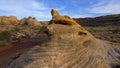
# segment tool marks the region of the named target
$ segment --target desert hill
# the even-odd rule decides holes
[[[120,43],[119,39],[120,41],[120,34],[119,36],[120,32],[120,14],[113,14],[113,15],[99,16],[100,17],[90,18],[72,18],[75,20],[81,25],[83,26],[89,31],[96,37],[103,40],[107,40],[113,42]]]
[[[113,15],[99,16],[100,17],[90,18],[72,18],[75,20],[83,26],[120,26],[120,14],[113,14]]]
[[[120,46],[118,46],[110,42],[102,40],[96,38],[89,32],[84,28],[73,20],[73,19],[68,16],[62,16],[57,12],[58,11],[53,9],[51,12],[52,16],[52,20],[50,21],[49,25],[45,27],[45,31],[42,32],[44,32],[48,35],[48,39],[42,43],[42,44],[35,47],[30,50],[22,55],[11,63],[8,67],[9,68],[115,68],[120,67]]]

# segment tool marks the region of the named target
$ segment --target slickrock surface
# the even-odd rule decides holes
[[[53,9],[52,12],[52,19],[50,24],[46,27],[49,30],[44,32],[47,33],[49,37],[42,45],[39,45],[35,47],[29,51],[20,56],[21,57],[17,59],[11,63],[8,67],[9,68],[114,68],[119,66],[120,64],[120,48],[119,46],[115,46],[114,44],[110,42],[104,41],[97,39],[90,33],[82,27],[75,22],[75,21],[70,18],[65,16],[61,16],[57,11]]]
[[[20,22],[19,21],[15,16],[8,16],[10,17],[4,16],[0,16],[0,25],[16,25]]]
[[[28,18],[24,18],[20,20],[20,24],[25,25],[37,26],[41,26],[41,25],[37,19],[36,18],[32,18],[30,15]]]

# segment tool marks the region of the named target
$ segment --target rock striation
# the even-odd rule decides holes
[[[49,38],[45,42],[40,45],[37,46],[33,48],[29,51],[20,56],[20,57],[12,62],[8,67],[9,68],[114,68],[119,66],[120,64],[120,47],[118,46],[112,45],[114,44],[110,42],[97,39],[90,33],[81,26],[79,25],[73,20],[70,17],[62,16],[54,9],[52,11],[52,19],[48,26],[46,27],[47,31],[45,31],[47,34]]]
[[[20,20],[20,24],[22,25],[26,25],[37,26],[41,26],[41,25],[37,19],[36,18],[32,18],[30,15],[28,18],[24,18]]]
[[[0,25],[16,25],[20,22],[19,21],[15,16],[8,16],[10,17],[4,16],[0,16]]]

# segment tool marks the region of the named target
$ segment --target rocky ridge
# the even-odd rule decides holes
[[[30,15],[28,18],[24,18],[20,20],[20,24],[22,25],[26,25],[37,26],[41,26],[41,24],[37,19],[33,17],[33,19]]]
[[[92,18],[72,18],[75,20],[80,24],[83,26],[120,26],[120,14],[112,14],[114,15],[109,15],[103,16]]]
[[[70,17],[62,16],[55,10],[54,9],[51,11],[52,17],[52,19],[47,27],[46,26],[47,31],[45,31],[49,38],[41,45],[39,45],[33,48],[29,51],[20,56],[20,57],[12,62],[8,67],[9,68],[114,68],[120,66],[120,48],[119,46],[115,46],[114,44],[110,42],[97,39],[90,33],[81,26],[78,24],[73,20]]]
[[[0,25],[16,25],[20,22],[19,21],[15,16],[8,16],[10,17],[4,16],[0,16]]]
[[[37,26],[41,26],[41,23],[34,17],[29,16],[28,18],[24,18],[20,20],[18,20],[16,16],[0,16],[0,25],[18,25],[18,24],[22,25],[26,25]]]

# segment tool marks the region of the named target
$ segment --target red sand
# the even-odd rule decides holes
[[[15,45],[11,45],[13,44],[9,45],[5,46],[7,47],[0,48],[0,68],[5,68],[7,65],[8,64],[13,60],[12,57],[17,55],[19,52],[20,54],[25,52],[26,51],[27,51],[34,46],[41,43],[42,42],[46,39],[47,39],[47,36],[43,35],[42,36],[36,39],[29,39],[25,41],[18,43]]]

